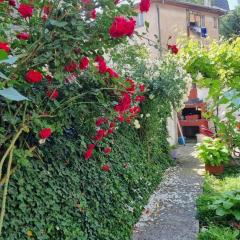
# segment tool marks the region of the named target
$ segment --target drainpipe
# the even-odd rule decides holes
[[[161,36],[160,21],[160,11],[158,5],[157,7],[157,20],[158,30],[158,34],[160,46],[160,58],[162,55],[162,49]]]

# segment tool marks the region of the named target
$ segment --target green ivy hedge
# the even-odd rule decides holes
[[[66,110],[64,114],[69,127],[63,130],[63,134],[50,139],[47,144],[42,145],[38,154],[38,158],[33,159],[24,167],[18,168],[11,179],[7,207],[6,217],[4,222],[3,239],[8,240],[22,240],[26,239],[47,240],[53,239],[62,240],[118,240],[130,239],[134,223],[138,220],[142,209],[151,194],[159,183],[164,172],[171,162],[169,155],[169,146],[167,140],[166,120],[171,107],[167,104],[159,105],[156,99],[145,101],[143,109],[143,116],[138,120],[142,126],[138,130],[123,124],[123,126],[113,138],[108,140],[110,144],[115,144],[107,162],[112,166],[110,172],[103,172],[100,167],[107,161],[97,152],[92,160],[85,161],[82,156],[82,147],[85,143],[86,132],[90,133],[94,129],[88,129],[89,124],[84,124],[84,118],[93,119],[90,111],[88,116],[81,116],[77,107]]]

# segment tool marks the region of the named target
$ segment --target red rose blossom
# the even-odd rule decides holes
[[[102,170],[106,172],[110,171],[110,166],[107,164],[106,164],[102,166]]]
[[[107,118],[99,117],[96,122],[96,126],[98,126],[98,127],[102,125],[103,124],[108,122],[108,119]]]
[[[90,12],[90,16],[92,19],[96,19],[97,15],[96,9],[95,9]]]
[[[119,0],[115,0],[114,3],[116,5],[121,1]]]
[[[122,97],[119,102],[114,108],[115,111],[122,113],[129,109],[131,105],[131,99],[129,95],[130,94],[124,93],[122,93]]]
[[[21,40],[28,40],[30,38],[30,34],[25,32],[24,32],[17,34],[17,38]]]
[[[87,5],[91,4],[91,0],[82,0],[83,3]]]
[[[32,17],[33,13],[33,9],[35,9],[31,6],[30,5],[21,3],[18,9],[19,14],[20,14],[23,18]]]
[[[0,3],[3,3],[4,1],[5,0],[0,0]]]
[[[8,2],[10,6],[11,6],[15,7],[16,5],[16,0],[9,0]]]
[[[90,148],[84,153],[84,157],[86,161],[87,160],[92,157],[94,148]]]
[[[6,42],[0,42],[0,50],[2,50],[6,52],[6,53],[10,52],[10,48],[8,43]]]
[[[135,99],[136,102],[141,102],[145,100],[145,96],[136,96]]]
[[[150,1],[152,0],[141,0],[139,7],[140,5],[140,11],[143,12],[148,12],[150,7]]]
[[[65,71],[70,72],[74,72],[77,68],[77,64],[74,62],[70,62],[69,64],[64,67]]]
[[[107,132],[107,134],[113,134],[113,133],[115,129],[113,128],[109,128]]]
[[[79,69],[80,68],[82,70],[84,70],[88,68],[89,66],[89,59],[87,57],[83,57],[80,61]]]
[[[119,74],[112,69],[111,68],[107,68],[106,73],[108,73],[110,78],[119,78]]]
[[[51,128],[46,128],[42,129],[39,133],[40,140],[41,139],[46,139],[50,137],[52,133],[51,130]]]
[[[120,122],[124,122],[124,116],[123,115],[119,115],[118,117],[117,115],[117,120]]]
[[[94,138],[95,141],[101,141],[105,135],[105,131],[103,129],[99,129],[97,132],[96,136]]]
[[[126,78],[126,81],[128,85],[129,86],[125,88],[127,92],[128,91],[130,94],[134,94],[135,92],[135,88],[136,84],[134,80],[128,78],[127,80]]]
[[[111,147],[105,147],[107,148],[103,148],[105,149],[103,150],[106,155],[110,154],[111,150],[112,150]]]
[[[41,82],[43,77],[41,73],[42,72],[40,72],[36,70],[29,70],[25,76],[25,80],[30,83],[36,83]]]
[[[119,38],[125,36],[130,36],[133,34],[136,22],[133,18],[129,19],[129,20],[122,16],[116,16],[110,28],[109,29],[109,33],[112,38]]]
[[[171,50],[172,54],[177,54],[179,50],[176,45],[167,45],[168,49]]]
[[[59,94],[58,90],[56,89],[52,90],[48,90],[46,94],[47,94],[48,97],[52,100],[56,100],[58,98]]]
[[[53,79],[54,78],[50,75],[46,75],[45,78],[47,79],[48,83],[52,83],[51,82]]]
[[[89,144],[88,147],[88,149],[94,149],[95,148],[95,144]]]
[[[110,124],[110,128],[112,128],[116,126],[116,123],[115,122],[111,122]]]
[[[144,92],[145,91],[145,87],[142,83],[139,87],[140,92]]]

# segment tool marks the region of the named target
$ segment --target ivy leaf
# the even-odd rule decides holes
[[[67,22],[62,21],[62,22],[51,19],[49,22],[50,22],[50,24],[54,25],[52,26],[63,27],[67,25]]]
[[[12,56],[14,57],[9,57],[9,58],[5,60],[1,60],[0,63],[0,64],[3,63],[7,63],[12,65],[13,64],[17,61],[18,57],[16,56]]]
[[[2,90],[0,90],[0,95],[10,100],[17,101],[30,100],[21,94],[15,89],[11,87],[10,88],[6,88]]]
[[[8,54],[4,51],[0,49],[0,60],[4,60],[8,58]]]
[[[6,76],[5,76],[1,71],[0,74],[0,78],[7,80],[10,79]]]

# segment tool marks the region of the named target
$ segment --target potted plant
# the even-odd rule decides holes
[[[213,138],[206,137],[203,141],[202,143],[197,144],[196,149],[195,156],[201,160],[205,163],[205,170],[210,173],[218,175],[224,172],[224,166],[223,164],[229,161],[230,153],[227,147],[222,141],[221,139],[217,138],[213,139]]]

